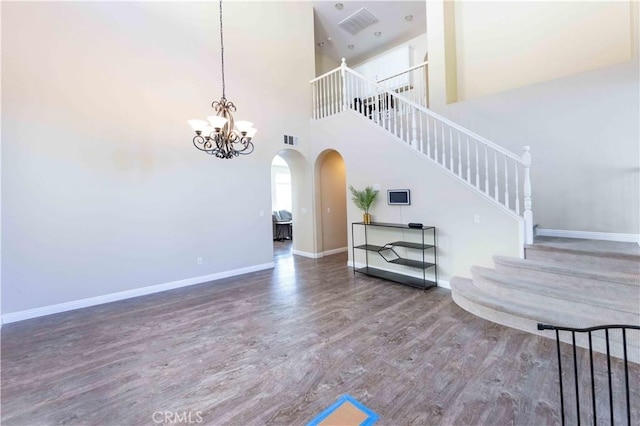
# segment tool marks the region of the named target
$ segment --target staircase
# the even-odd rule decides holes
[[[494,256],[495,269],[472,267],[472,279],[452,277],[450,283],[453,300],[464,309],[486,319],[529,332],[543,334],[536,329],[539,322],[568,327],[586,327],[607,324],[620,324],[640,325],[640,250],[636,244],[598,242],[563,239],[538,239],[534,244],[530,173],[531,159],[528,146],[519,156],[427,109],[425,86],[403,76],[373,82],[347,67],[344,59],[341,66],[311,81],[313,92],[312,120],[320,120],[350,110],[364,115],[372,125],[378,126],[422,155],[425,160],[449,173],[460,182],[519,219],[522,225],[524,259]],[[632,333],[630,339],[633,349],[629,359],[640,363],[640,333]],[[593,344],[596,351],[606,351],[605,342],[596,335]],[[424,71],[414,67],[406,72],[424,76]],[[577,340],[579,346],[588,346],[589,342]],[[397,80],[403,82],[400,87],[393,86]]]
[[[495,269],[472,267],[472,279],[455,277],[450,281],[453,300],[464,309],[488,320],[533,333],[546,334],[537,331],[536,326],[538,322],[556,324],[568,327],[582,328],[605,324],[619,324],[640,325],[640,247],[636,244],[562,238],[543,238],[539,237],[534,244],[525,246],[525,259],[494,256]],[[640,336],[635,332],[631,337],[629,359],[640,363]],[[594,338],[594,351],[605,352],[604,340]],[[588,341],[577,341],[579,346],[588,347]]]
[[[371,81],[347,67],[344,58],[341,66],[311,81],[313,106],[312,120],[320,120],[350,110],[365,115],[373,125],[379,126],[400,142],[409,146],[422,155],[424,159],[450,174],[460,182],[491,201],[498,208],[503,209],[521,220],[525,243],[533,242],[533,224],[530,173],[531,157],[528,147],[524,147],[524,155],[517,155],[426,108],[426,89],[424,84],[416,81],[417,75],[424,76],[424,69],[413,67],[406,71],[408,76],[396,75],[378,82]]]

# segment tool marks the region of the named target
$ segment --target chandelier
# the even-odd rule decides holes
[[[211,102],[216,115],[207,117],[208,121],[202,120],[188,120],[196,135],[193,139],[193,143],[196,148],[218,158],[231,159],[241,155],[247,155],[253,152],[254,146],[251,141],[257,131],[249,121],[235,121],[232,114],[236,109],[235,105],[226,99],[225,88],[224,63],[224,50],[222,20],[222,0],[220,0],[220,33],[222,77],[222,96],[220,100]]]

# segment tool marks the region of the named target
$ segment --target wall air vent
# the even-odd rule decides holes
[[[373,14],[364,8],[361,8],[356,12],[351,15],[340,22],[339,22],[338,26],[342,28],[351,34],[354,35],[361,31],[367,27],[379,21]]]
[[[284,144],[292,146],[297,146],[298,144],[298,137],[288,135],[284,135]]]

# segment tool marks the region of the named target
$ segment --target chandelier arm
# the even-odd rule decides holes
[[[243,150],[237,152],[242,155],[247,155],[251,154],[254,150],[254,146],[252,142],[247,142],[247,144]],[[243,152],[249,149],[249,148],[251,149],[247,152]]]
[[[197,135],[193,138],[193,144],[197,149],[205,151],[206,149],[204,148],[205,144],[205,139],[203,136]]]

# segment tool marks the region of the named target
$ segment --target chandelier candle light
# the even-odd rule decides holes
[[[253,152],[254,146],[251,141],[257,131],[249,121],[234,121],[232,113],[236,111],[235,105],[226,99],[225,90],[224,63],[224,50],[222,20],[222,0],[220,0],[220,31],[222,78],[222,96],[220,100],[212,102],[212,108],[216,111],[216,116],[208,116],[206,120],[188,120],[196,135],[193,139],[193,143],[196,148],[218,158],[231,159],[241,155],[247,155]]]

